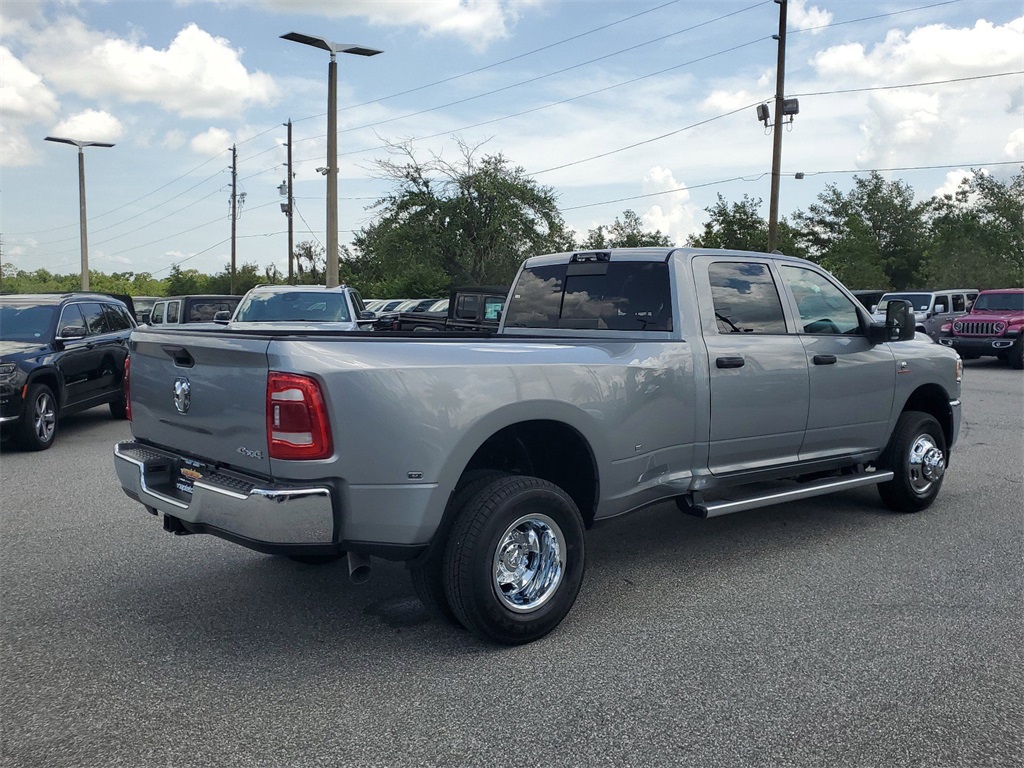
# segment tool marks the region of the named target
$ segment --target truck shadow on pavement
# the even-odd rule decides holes
[[[349,581],[346,560],[313,566],[245,550],[207,536],[187,536],[183,540],[162,542],[160,562],[148,561],[144,570],[121,582],[122,602],[132,606],[152,643],[174,646],[176,637],[187,645],[246,645],[248,653],[301,654],[328,642],[337,649],[369,643],[378,647],[433,649],[444,654],[504,650],[478,641],[467,632],[431,617],[416,597],[405,564],[374,560],[371,581],[358,586]],[[587,533],[587,573],[575,608],[554,635],[592,631],[592,627],[632,621],[645,610],[638,596],[686,594],[703,584],[721,584],[751,578],[751,572],[791,558],[804,563],[821,557],[823,552],[843,551],[849,540],[875,535],[878,528],[900,528],[900,523],[920,516],[893,515],[882,510],[873,489],[861,489],[829,497],[827,510],[815,499],[707,520],[690,517],[678,511],[673,503],[662,503],[597,525]]]

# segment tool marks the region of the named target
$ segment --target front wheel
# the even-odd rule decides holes
[[[1013,369],[1020,370],[1024,369],[1024,335],[1018,337],[1018,339],[1010,351],[1008,361],[1010,365]]]
[[[877,486],[882,501],[888,508],[898,512],[913,513],[927,508],[935,499],[941,487],[947,462],[945,436],[941,427],[934,417],[926,413],[910,411],[901,414],[889,444],[879,462],[881,468],[893,470],[895,479]]]
[[[529,643],[551,632],[571,610],[582,583],[585,561],[583,520],[574,502],[561,488],[535,477],[512,476],[491,481],[464,505],[455,522],[445,553],[444,584],[450,607],[461,623],[479,637],[509,645]]]
[[[57,403],[52,389],[44,384],[33,384],[28,389],[23,411],[20,437],[22,446],[28,450],[39,451],[47,449],[52,446],[57,430]]]

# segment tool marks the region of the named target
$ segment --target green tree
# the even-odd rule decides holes
[[[510,282],[523,259],[531,255],[572,248],[572,238],[558,210],[554,190],[538,184],[500,154],[476,157],[476,150],[460,142],[461,158],[453,163],[435,155],[430,161],[419,161],[408,147],[394,147],[402,158],[377,163],[384,176],[397,184],[394,192],[377,201],[378,220],[360,231],[354,239],[354,254],[345,254],[345,269],[365,295],[394,296],[442,295],[455,284],[502,284]]]
[[[979,170],[974,170],[971,176],[963,180],[955,194],[933,199],[930,223],[930,242],[925,254],[924,273],[930,284],[941,287],[960,287],[987,288],[1024,286],[1024,171],[1004,183]]]
[[[193,269],[183,270],[176,264],[171,267],[170,274],[166,280],[165,295],[169,296],[210,293],[208,286],[210,277]]]
[[[672,245],[671,239],[657,230],[650,232],[644,230],[640,216],[632,210],[628,209],[623,212],[621,221],[617,216],[612,225],[606,227],[602,225],[588,231],[587,237],[579,244],[580,249],[594,250],[610,248],[641,247],[668,247]]]
[[[888,182],[874,170],[868,177],[854,177],[854,189],[844,194],[834,185],[829,185],[807,212],[797,211],[794,218],[809,257],[822,264],[846,268],[856,265],[857,274],[884,274],[886,284],[897,290],[923,286],[926,281],[921,272],[923,255],[928,237],[924,215],[930,204],[915,202],[913,188],[900,180]]]
[[[235,295],[242,295],[254,286],[265,282],[259,266],[255,262],[243,264],[240,268],[236,264],[235,281]],[[231,271],[230,262],[224,265],[223,271],[209,277],[206,283],[206,293],[227,295],[231,293]]]
[[[686,244],[692,247],[725,249],[762,252],[767,248],[768,236],[768,223],[761,213],[763,203],[760,198],[752,198],[745,194],[739,202],[728,203],[722,195],[718,193],[716,203],[704,210],[709,214],[701,233],[687,237]],[[779,251],[788,255],[803,256],[804,252],[797,239],[797,233],[784,218],[779,224]]]
[[[326,284],[326,256],[325,249],[314,241],[304,241],[295,245],[293,253],[295,280],[297,284],[315,285]]]

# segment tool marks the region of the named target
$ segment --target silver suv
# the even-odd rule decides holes
[[[884,322],[888,300],[900,299],[908,301],[912,304],[916,330],[927,335],[936,340],[943,324],[949,322],[967,312],[980,292],[976,289],[946,289],[933,291],[907,291],[886,293],[880,299],[875,310],[873,319]]]
[[[320,285],[261,285],[253,288],[244,296],[230,319],[229,327],[241,330],[262,327],[271,324],[276,328],[292,330],[333,330],[348,331],[369,330],[376,317],[375,313],[366,310],[364,302],[357,290],[345,285],[330,288]]]

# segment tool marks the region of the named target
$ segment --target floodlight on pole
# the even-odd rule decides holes
[[[327,263],[326,286],[335,288],[339,283],[338,247],[338,208],[337,185],[338,168],[337,155],[337,70],[336,53],[345,53],[368,57],[382,53],[382,51],[359,45],[336,43],[322,37],[293,32],[281,36],[281,38],[328,51],[330,55],[328,75],[328,89],[327,166],[317,170],[327,176],[327,222],[326,233]]]
[[[79,187],[80,207],[81,279],[81,290],[86,291],[90,290],[88,255],[85,178],[83,148],[92,146],[108,148],[116,146],[112,143],[89,141],[81,141],[68,138],[47,136],[44,140],[76,146],[78,150]]]

